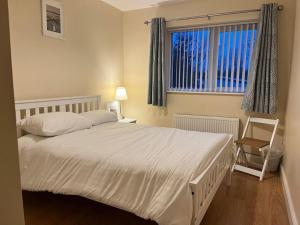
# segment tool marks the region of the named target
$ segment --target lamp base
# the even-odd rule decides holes
[[[122,101],[119,101],[119,108],[120,112],[119,110],[119,116],[118,114],[119,119],[123,119],[126,117],[124,117],[122,112],[123,108],[122,105]]]

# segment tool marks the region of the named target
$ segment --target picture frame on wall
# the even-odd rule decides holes
[[[48,36],[54,38],[64,39],[64,16],[63,3],[59,1],[53,0],[41,0],[42,2],[42,17],[43,35]]]

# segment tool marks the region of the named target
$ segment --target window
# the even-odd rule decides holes
[[[257,27],[257,23],[245,23],[245,24],[217,26],[197,29],[190,29],[171,32],[171,73],[169,81],[169,91],[196,92],[210,92],[233,93],[244,93],[247,84],[249,69],[251,62],[251,57],[256,38]]]

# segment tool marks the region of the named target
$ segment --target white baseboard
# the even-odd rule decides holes
[[[281,166],[280,170],[281,174],[281,177],[283,189],[285,199],[287,208],[289,221],[290,225],[299,225],[299,223],[298,223],[294,207],[292,200],[292,199],[289,187],[288,185],[286,175],[283,166]]]

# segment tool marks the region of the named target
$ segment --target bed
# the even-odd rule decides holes
[[[143,218],[155,221],[160,225],[199,225],[207,209],[224,177],[228,172],[228,184],[230,180],[230,169],[233,140],[231,135],[194,132],[170,128],[155,127],[142,125],[111,122],[90,128],[54,137],[40,137],[33,135],[26,135],[22,137],[23,147],[19,148],[22,189],[30,191],[47,191],[55,193],[80,196],[131,212]],[[77,113],[85,111],[90,111],[99,108],[100,96],[65,98],[16,102],[17,121],[24,117],[28,117],[34,114],[58,111],[72,111]],[[22,136],[21,130],[18,135]]]

